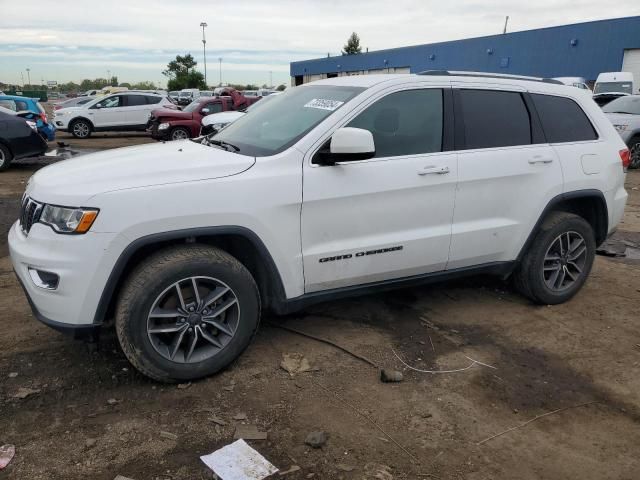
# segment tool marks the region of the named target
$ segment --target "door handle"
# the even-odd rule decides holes
[[[445,166],[427,166],[422,169],[418,171],[418,175],[422,176],[432,174],[437,174],[441,175],[444,174],[448,174],[450,171],[449,167]]]
[[[553,162],[553,158],[548,157],[536,156],[534,157],[529,159],[528,162],[530,164],[548,164]]]

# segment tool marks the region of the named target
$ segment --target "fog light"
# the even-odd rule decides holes
[[[28,271],[31,278],[33,282],[37,287],[49,290],[56,290],[58,286],[59,282],[59,276],[55,273],[39,270],[32,267],[28,267]]]

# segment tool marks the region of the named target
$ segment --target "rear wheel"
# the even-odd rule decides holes
[[[171,131],[171,135],[170,136],[171,140],[182,140],[191,138],[190,132],[187,128],[181,127],[176,127]]]
[[[8,169],[11,162],[13,158],[13,156],[7,147],[1,144],[0,145],[0,171],[4,171]]]
[[[631,140],[629,148],[630,150],[630,163],[629,168],[640,168],[640,136],[636,136]]]
[[[88,121],[81,119],[72,122],[69,129],[74,137],[79,138],[88,138],[91,134],[92,129],[91,125]]]
[[[167,249],[152,255],[136,268],[127,280],[119,299],[116,314],[116,330],[123,351],[135,368],[155,380],[167,382],[195,379],[213,374],[225,367],[241,354],[248,345],[258,326],[260,315],[260,301],[257,287],[250,273],[239,261],[224,251],[211,247],[194,245]]]
[[[522,260],[514,275],[515,285],[521,293],[537,303],[546,304],[558,304],[567,301],[581,289],[589,274],[594,260],[596,247],[595,236],[591,225],[578,215],[565,212],[552,212],[544,222]]]

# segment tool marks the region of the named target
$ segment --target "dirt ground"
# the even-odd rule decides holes
[[[640,171],[627,174],[629,201],[617,241],[630,256],[617,258],[598,256],[590,280],[573,301],[556,307],[534,306],[496,279],[478,278],[319,305],[287,318],[266,318],[254,342],[235,364],[217,376],[182,386],[166,386],[147,380],[128,365],[112,332],[105,332],[97,352],[44,326],[34,320],[7,258],[5,233],[17,215],[19,199],[29,174],[46,162],[30,162],[0,174],[0,325],[0,444],[16,444],[16,457],[0,475],[0,479],[113,479],[118,474],[138,480],[209,479],[213,477],[198,458],[232,442],[236,424],[250,422],[269,434],[267,440],[248,442],[284,472],[294,465],[301,468],[282,478],[313,479],[636,479],[640,477],[640,268]],[[337,349],[278,328],[282,324],[336,341],[384,366],[404,370],[403,383],[380,383],[377,370]],[[150,140],[141,136],[107,135],[73,142],[74,147],[96,149]],[[279,367],[284,354],[303,354],[315,370],[292,376]],[[461,372],[441,374],[421,373],[404,368],[396,355],[418,369],[455,370],[472,364],[468,357],[496,368],[478,364]],[[303,443],[309,431],[327,431],[329,439],[322,449],[311,449]],[[34,389],[32,395],[18,399],[21,389]],[[521,426],[483,443],[484,438]]]

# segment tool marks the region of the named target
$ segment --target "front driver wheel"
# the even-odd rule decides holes
[[[536,303],[545,304],[558,304],[569,300],[581,289],[589,274],[594,260],[596,245],[594,232],[590,224],[580,216],[566,212],[552,212],[544,222],[514,274],[514,280],[517,289]]]
[[[191,136],[189,130],[183,127],[175,127],[171,132],[171,140],[180,140],[189,139]]]
[[[73,136],[80,139],[87,138],[91,135],[91,126],[88,121],[82,120],[76,120],[70,125],[70,130]]]
[[[211,247],[194,245],[170,248],[152,255],[140,264],[128,278],[119,299],[116,314],[116,330],[122,349],[133,366],[145,375],[159,381],[170,382],[196,379],[210,375],[224,368],[240,355],[250,342],[258,326],[260,317],[260,298],[256,284],[249,271],[236,259],[224,251]]]
[[[0,145],[0,171],[4,171],[8,169],[13,157],[11,153],[8,148],[1,144]]]

